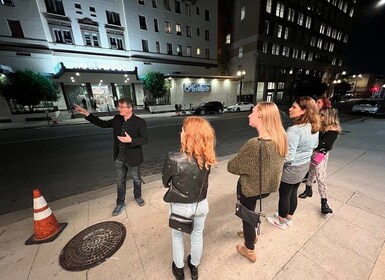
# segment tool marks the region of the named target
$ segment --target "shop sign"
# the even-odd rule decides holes
[[[211,84],[207,83],[185,83],[183,84],[184,92],[210,92],[211,90]]]
[[[102,70],[123,71],[133,71],[131,70],[129,65],[125,64],[117,64],[111,63],[105,62],[107,63],[101,62],[66,62],[64,66],[68,69],[74,69],[95,70]],[[59,71],[61,67],[60,62],[55,68],[55,74]]]

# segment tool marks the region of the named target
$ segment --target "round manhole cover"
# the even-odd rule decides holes
[[[64,269],[74,271],[84,270],[95,266],[103,262],[114,254],[118,250],[125,240],[126,232],[124,225],[118,222],[111,221],[109,222],[103,222],[90,226],[73,237],[62,250],[59,258],[60,264]]]

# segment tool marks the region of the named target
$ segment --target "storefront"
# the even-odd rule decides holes
[[[137,67],[132,71],[122,68],[117,69],[107,65],[99,68],[86,65],[82,67],[71,68],[67,67],[61,61],[55,69],[54,81],[60,84],[67,109],[71,108],[73,104],[83,105],[87,110],[105,112],[116,110],[117,102],[121,97],[128,97],[136,105],[143,105],[143,89],[137,73]]]

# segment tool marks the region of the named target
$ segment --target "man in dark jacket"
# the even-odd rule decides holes
[[[134,187],[133,191],[134,197],[139,206],[143,206],[145,203],[141,196],[141,185],[140,166],[143,161],[143,156],[142,145],[148,143],[148,134],[146,121],[141,118],[133,114],[133,105],[129,98],[126,97],[119,99],[118,104],[119,115],[115,115],[111,120],[103,120],[92,114],[80,106],[74,105],[76,111],[85,116],[85,119],[97,126],[104,128],[113,128],[114,145],[113,154],[117,173],[117,177],[116,181],[117,185],[117,204],[112,213],[113,216],[119,215],[126,207],[125,201],[127,172],[129,171],[132,178]]]

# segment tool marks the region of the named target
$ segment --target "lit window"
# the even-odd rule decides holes
[[[282,55],[288,57],[289,56],[290,48],[286,46],[284,46],[282,50]]]
[[[321,49],[322,47],[322,45],[323,41],[320,37],[317,42],[317,48]]]
[[[282,25],[278,25],[277,33],[277,37],[280,38],[282,37]]]
[[[306,58],[306,51],[302,50],[301,53],[301,57],[299,57],[303,60],[307,59]]]
[[[324,34],[325,32],[325,27],[326,27],[324,23],[321,23],[320,28],[320,34]]]
[[[284,39],[288,39],[289,35],[289,28],[287,27],[285,28]]]
[[[191,46],[187,46],[186,49],[186,56],[187,56],[191,57],[192,55],[192,50]]]
[[[267,0],[266,7],[266,11],[267,13],[271,13],[272,7],[272,0]]]
[[[273,44],[272,47],[272,54],[275,55],[279,55],[280,50],[280,46],[276,44]]]
[[[326,35],[330,37],[331,35],[331,31],[333,29],[329,26],[328,26],[326,31]]]
[[[290,8],[288,8],[287,20],[293,22],[294,22],[295,13],[294,9]]]
[[[302,13],[298,13],[297,24],[302,26],[303,22],[304,16]]]
[[[342,31],[338,31],[337,36],[337,40],[341,40],[342,36]]]
[[[182,45],[177,45],[177,52],[178,56],[182,56],[183,55],[182,50]]]
[[[243,47],[239,47],[238,52],[238,57],[241,58],[243,57]]]
[[[294,58],[298,58],[299,50],[297,49],[293,49],[292,57]]]
[[[201,51],[200,53],[200,48],[197,48],[196,50],[196,54],[199,55],[200,55]]]
[[[178,35],[182,35],[181,28],[181,24],[176,24],[176,34]]]
[[[265,25],[264,34],[269,34],[269,21],[265,21]]]
[[[246,10],[245,6],[242,6],[241,9],[240,20],[244,20],[245,19],[245,15],[246,11],[245,8]]]
[[[263,46],[262,51],[263,53],[267,53],[268,49],[268,43],[267,42],[263,42]]]
[[[167,21],[165,21],[165,32],[169,34],[173,33],[171,31],[171,23]]]
[[[277,4],[276,11],[276,16],[281,17],[279,18],[283,18],[284,14],[284,5],[282,3],[278,2]]]
[[[224,43],[228,44],[231,44],[231,34],[227,34],[226,37],[226,42]]]
[[[329,46],[329,51],[332,52],[334,51],[334,44],[332,41]]]
[[[316,37],[314,36],[311,37],[310,46],[315,47],[316,43]]]
[[[307,19],[306,20],[305,27],[309,29],[311,28],[311,24],[312,20],[309,16],[305,18]]]
[[[313,53],[310,52],[308,55],[308,61],[313,61]]]
[[[332,65],[336,65],[336,58],[333,58],[332,61]]]

